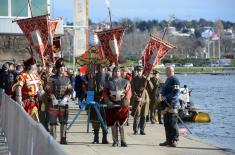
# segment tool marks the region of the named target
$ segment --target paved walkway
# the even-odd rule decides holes
[[[91,125],[90,128],[90,132],[88,133],[85,131],[87,130],[86,121],[87,116],[84,112],[81,116],[79,116],[75,124],[71,128],[68,133],[68,145],[61,145],[70,155],[75,155],[79,154],[86,155],[143,155],[157,155],[155,154],[164,155],[223,155],[229,153],[224,150],[216,147],[200,140],[190,137],[186,137],[180,136],[180,140],[176,148],[166,147],[162,147],[158,144],[165,141],[164,126],[156,124],[154,125],[147,123],[146,128],[146,135],[133,135],[132,126],[133,120],[130,116],[130,126],[125,126],[126,139],[128,146],[127,148],[121,147],[112,147],[111,129],[109,129],[108,137],[110,144],[92,144],[93,138],[93,134],[91,130]],[[73,111],[70,116],[70,120],[73,118],[76,111]],[[102,134],[100,130],[100,143],[102,138]]]

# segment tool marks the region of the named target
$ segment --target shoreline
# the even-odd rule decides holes
[[[235,149],[227,148],[222,147],[218,146],[215,144],[204,139],[202,139],[199,137],[195,135],[190,135],[192,136],[186,136],[183,138],[187,138],[187,139],[199,142],[204,143],[207,145],[210,145],[215,147],[218,148],[218,149],[223,151],[229,154],[235,154]]]

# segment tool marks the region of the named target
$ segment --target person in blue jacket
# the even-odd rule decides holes
[[[174,68],[172,67],[167,67],[165,71],[166,73],[167,79],[161,90],[162,98],[162,105],[164,113],[164,125],[165,129],[166,141],[162,143],[158,144],[161,146],[165,146],[176,147],[177,143],[177,142],[179,139],[179,134],[177,121],[178,121],[177,115],[177,111],[178,99],[179,93],[180,83],[176,76],[174,74]]]

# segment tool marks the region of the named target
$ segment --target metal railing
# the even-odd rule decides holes
[[[44,128],[41,124],[36,122],[27,114],[23,108],[8,96],[4,93],[2,89],[0,89],[0,127],[4,133],[8,143],[9,152],[13,155],[68,155],[61,147],[53,138]]]

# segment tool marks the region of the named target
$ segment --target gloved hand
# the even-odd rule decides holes
[[[67,105],[68,103],[67,104],[68,98],[66,97],[64,97],[60,102],[59,104],[63,106]]]
[[[58,100],[54,98],[52,101],[53,106],[58,105]]]

